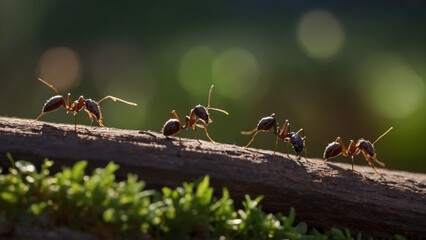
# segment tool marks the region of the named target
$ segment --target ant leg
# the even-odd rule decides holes
[[[259,131],[257,131],[257,128],[253,136],[249,142],[244,146],[246,148],[253,142],[256,136]]]
[[[105,125],[103,123],[102,119],[101,119],[97,120],[97,121],[100,127],[105,127]]]
[[[254,134],[257,130],[257,128],[256,126],[253,130],[247,131],[241,131],[240,134],[245,135],[250,135]]]
[[[348,156],[348,150],[345,145],[343,141],[340,137],[337,137],[335,141],[336,142],[340,144],[342,151],[342,155],[344,156]]]
[[[207,130],[207,126],[205,122],[202,122],[204,127],[203,126],[206,135],[209,140],[213,143],[215,143],[215,142],[209,135],[208,131]]]
[[[98,123],[100,127],[105,127],[105,124],[104,126],[102,119],[102,115],[100,119],[97,119],[95,115],[94,115],[86,109],[84,109],[92,123],[93,123],[94,118]]]
[[[179,142],[179,144],[182,145],[182,141],[180,135],[180,131],[178,134]]]
[[[284,123],[282,128],[278,130],[277,131],[277,136],[283,138],[281,139],[285,139],[290,127],[290,124],[287,119]]]
[[[303,139],[304,146],[304,150],[305,160],[308,162],[310,162],[307,157],[307,149],[305,141],[306,137],[305,135],[302,139]]]
[[[196,139],[200,145],[202,144],[200,140],[199,139],[198,134],[196,129],[196,125],[194,123],[193,127],[193,131],[195,132]]]
[[[373,158],[373,160],[383,167],[385,167],[385,163],[382,162],[378,160],[376,156]]]
[[[362,153],[364,157],[369,164],[377,174],[380,174],[376,169],[374,166],[373,161],[371,161],[369,155],[368,155],[363,151],[361,150]]]
[[[31,124],[33,124],[39,120],[44,114],[45,116],[45,112],[41,112],[40,114],[36,119],[31,122]]]
[[[174,110],[173,109],[171,113],[175,118],[176,119],[177,119],[179,123],[181,128],[185,129],[187,126],[186,124],[186,126],[184,125],[183,124],[178,115],[176,111]]]
[[[292,160],[294,160],[290,157],[288,149],[289,143],[290,142],[287,138],[287,148],[286,146],[287,157]]]
[[[69,92],[67,95],[67,101],[66,110],[68,111],[71,107],[71,95]]]
[[[76,112],[72,115],[74,115],[74,122],[75,128],[75,132],[77,132],[77,112]]]
[[[279,138],[277,135],[276,138],[274,149],[273,156],[274,156],[276,152],[276,148],[278,143]]]

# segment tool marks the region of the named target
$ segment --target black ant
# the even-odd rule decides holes
[[[210,141],[214,143],[214,140],[210,136],[207,130],[207,125],[213,122],[212,121],[209,115],[209,110],[213,110],[229,115],[229,113],[224,110],[210,107],[210,103],[212,88],[213,90],[214,84],[210,88],[208,98],[208,103],[207,108],[199,104],[192,109],[191,110],[189,116],[185,116],[185,124],[183,124],[175,110],[171,111],[173,118],[169,119],[164,125],[161,131],[165,136],[169,136],[178,133],[182,129],[187,129],[191,126],[195,133],[197,141],[201,144],[201,142],[198,137],[196,130],[196,126],[203,128],[207,137]],[[198,119],[202,124],[202,125],[197,124]],[[181,144],[180,135],[179,140]]]
[[[275,146],[276,147],[278,140],[278,131],[277,122],[275,118],[275,113],[272,113],[271,116],[261,118],[258,123],[256,127],[252,130],[250,131],[241,131],[242,136],[243,135],[250,135],[254,134],[252,138],[250,140],[244,147],[248,147],[254,140],[257,134],[261,131],[265,132],[269,132],[272,128],[274,134],[277,135],[277,138]],[[275,153],[275,149],[274,147],[274,151]]]
[[[385,168],[385,164],[377,159],[377,154],[373,145],[394,128],[390,127],[387,131],[380,136],[372,143],[368,140],[361,138],[356,143],[351,139],[347,149],[340,137],[337,137],[335,141],[327,145],[323,154],[324,164],[328,160],[332,158],[336,157],[340,155],[346,156],[350,156],[352,160],[352,172],[354,169],[354,156],[362,153],[365,159],[377,174],[378,172],[374,166],[375,162]]]
[[[305,141],[306,137],[303,129],[300,129],[296,132],[294,132],[290,131],[290,124],[287,119],[282,126],[284,127],[282,127],[277,135],[282,140],[287,142],[287,149],[288,149],[289,142],[292,146],[292,147],[296,154],[297,159],[300,159],[300,156],[303,150],[305,153],[305,160],[309,162],[306,155],[306,150]],[[304,136],[302,138],[298,133],[302,132]],[[291,159],[289,155],[287,150],[287,157]]]
[[[287,142],[287,149],[290,142],[292,147],[296,153],[299,160],[301,152],[305,149],[305,155],[306,161],[305,137],[301,137],[298,133],[304,130],[300,129],[297,133],[289,131],[289,123],[287,119],[284,124],[282,129],[278,128],[274,113],[272,113],[271,116],[265,117],[258,122],[257,127],[250,131],[241,131],[241,134],[246,135],[250,135],[254,134],[248,143],[243,147],[248,147],[254,140],[258,132],[262,131],[267,132],[273,129],[273,132],[276,136],[276,140],[274,148],[274,155],[275,153],[278,141],[280,139]],[[288,159],[290,157],[287,150]]]
[[[91,99],[86,99],[82,96],[81,96],[71,104],[71,95],[72,94],[68,93],[66,103],[64,98],[55,87],[46,81],[40,78],[37,79],[46,85],[54,91],[58,95],[54,96],[47,100],[42,109],[41,114],[33,122],[37,121],[45,114],[54,111],[62,107],[68,112],[72,112],[74,116],[75,131],[77,131],[77,119],[76,114],[83,109],[84,109],[90,119],[91,120],[95,119],[101,127],[105,127],[102,120],[102,115],[99,104],[106,99],[110,99],[114,101],[118,101],[134,106],[138,104],[130,102],[111,96],[107,96],[98,101],[97,102]]]

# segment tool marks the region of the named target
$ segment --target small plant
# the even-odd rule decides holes
[[[12,232],[17,224],[45,229],[52,229],[64,226],[79,231],[87,232],[101,239],[263,239],[362,239],[361,233],[353,237],[348,230],[332,229],[323,233],[314,229],[310,231],[305,223],[301,222],[295,225],[295,210],[291,209],[289,215],[264,213],[260,204],[263,195],[253,199],[246,194],[241,209],[235,210],[233,201],[226,188],[222,189],[222,197],[215,198],[207,176],[193,183],[186,183],[175,189],[164,187],[161,192],[145,189],[145,183],[138,180],[136,175],[129,174],[125,181],[117,182],[114,175],[119,166],[111,162],[104,168],[95,169],[91,175],[84,174],[88,163],[82,160],[71,167],[66,167],[61,171],[52,176],[48,170],[54,163],[46,159],[39,172],[33,164],[22,160],[14,161],[9,153],[8,157],[12,165],[7,174],[0,174],[0,239],[5,228]],[[404,239],[404,237],[397,235],[396,239]]]

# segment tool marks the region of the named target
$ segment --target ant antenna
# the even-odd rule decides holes
[[[209,92],[208,99],[208,103],[207,108],[211,107],[210,106],[211,93],[214,86],[215,85],[211,85]]]
[[[137,104],[132,102],[129,102],[119,98],[115,97],[108,95],[110,96],[107,96],[98,101],[98,104],[104,100],[109,98],[110,99],[114,101],[118,101],[128,104],[128,105],[137,106]]]
[[[375,140],[374,143],[371,145],[373,145],[378,141],[389,132],[394,128],[392,127],[390,127],[387,131],[377,138],[376,142]]]
[[[46,81],[40,78],[37,79],[46,85],[50,88],[56,93],[59,95],[60,95],[59,91],[52,85]]]
[[[215,108],[211,108],[210,105],[211,93],[214,86],[215,85],[211,85],[211,87],[209,91],[208,102],[208,104],[206,108],[209,110],[212,110],[220,112],[226,114],[224,115],[228,115],[230,114],[226,111],[221,109]]]

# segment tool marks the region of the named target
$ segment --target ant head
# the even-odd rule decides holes
[[[287,137],[291,139],[291,137],[292,139],[295,134],[296,136],[296,133],[291,131],[289,131],[286,136]]]
[[[274,114],[270,115],[272,116],[262,118],[259,122],[257,126],[257,130],[267,131],[271,129],[276,123],[276,121],[274,117]]]
[[[356,149],[357,148],[368,154],[368,155],[373,156],[375,155],[375,150],[373,145],[370,141],[362,139],[359,139],[356,145]]]
[[[326,147],[323,155],[323,159],[329,159],[337,156],[341,154],[342,152],[342,147],[339,143],[335,141],[327,145],[327,147]]]
[[[287,135],[289,138],[290,136],[290,141],[295,152],[296,152],[297,156],[300,156],[300,154],[303,150],[305,145],[304,140],[301,136],[293,132],[289,132]]]
[[[96,117],[97,120],[99,120],[101,119],[101,115],[100,108],[97,102],[91,99],[86,99],[85,102],[85,106],[86,110],[92,114],[92,115]]]
[[[194,107],[193,111],[196,116],[202,120],[207,124],[210,123],[209,113],[207,111],[205,107],[201,105],[196,105],[198,106]]]

